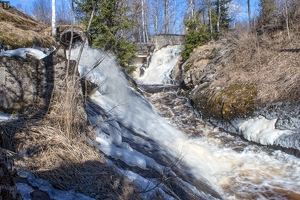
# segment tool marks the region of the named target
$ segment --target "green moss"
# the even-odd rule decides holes
[[[195,102],[197,107],[203,115],[204,118],[208,118],[212,117],[223,120],[227,121],[231,120],[235,118],[241,118],[246,117],[252,115],[255,108],[255,104],[254,101],[257,95],[257,90],[253,84],[233,84],[227,87],[220,91],[216,92],[211,90],[207,90],[196,97]]]

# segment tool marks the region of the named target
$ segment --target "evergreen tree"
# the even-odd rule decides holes
[[[216,32],[218,33],[223,30],[228,30],[230,27],[230,22],[232,21],[229,16],[229,9],[228,7],[229,3],[233,0],[216,0],[215,3],[217,18],[218,19],[216,23]]]
[[[122,67],[126,67],[135,56],[134,52],[135,53],[137,49],[136,45],[129,43],[126,38],[126,32],[132,28],[134,24],[129,14],[129,8],[123,5],[121,1],[117,0],[81,0],[77,0],[77,13],[80,18],[81,22],[86,25],[90,17],[93,7],[97,2],[97,5],[95,15],[92,22],[90,31],[90,35],[92,42],[93,47],[113,52],[117,56]]]
[[[188,58],[190,54],[193,50],[195,48],[198,46],[204,45],[206,43],[210,40],[210,32],[208,26],[206,25],[200,20],[199,13],[197,13],[189,20],[185,21],[185,25],[187,29],[187,31],[184,46],[185,48],[182,53],[182,56],[184,60],[188,59]]]
[[[233,0],[221,0],[221,10],[220,8],[221,12],[220,23],[220,28],[224,30],[228,30],[230,27],[230,22],[232,21],[230,17],[229,16],[229,9],[228,7],[229,3]]]

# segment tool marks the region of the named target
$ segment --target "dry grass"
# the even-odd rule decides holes
[[[47,115],[41,119],[35,119],[27,121],[23,128],[14,136],[14,142],[17,153],[26,155],[16,163],[21,167],[26,167],[38,177],[48,180],[52,184],[56,187],[63,190],[74,190],[98,199],[139,199],[138,195],[135,191],[135,186],[125,178],[112,167],[107,165],[104,157],[99,150],[86,141],[95,139],[95,133],[87,122],[87,116],[84,107],[84,102],[77,74],[74,74],[73,65],[71,65],[69,75],[61,77],[62,82],[56,82],[49,107],[49,111]]]
[[[131,197],[138,198],[134,191],[135,187],[130,183],[112,167],[107,166],[104,158],[100,153],[98,149],[87,143],[87,138],[79,134],[74,138],[67,137],[66,134],[56,127],[57,123],[53,118],[46,118],[43,120],[31,120],[20,132],[15,135],[15,146],[18,153],[25,154],[22,158],[14,163],[19,167],[24,167],[28,168],[37,176],[44,179],[49,180],[51,184],[60,189],[67,190],[74,189],[74,190],[99,199],[130,199]]]
[[[29,47],[36,45],[44,47],[51,47],[55,44],[55,40],[51,36],[51,30],[45,25],[36,21],[30,17],[20,11],[19,11],[12,7],[10,9],[6,10],[0,7],[0,42],[6,45],[10,45],[12,48]]]
[[[226,67],[221,69],[220,73],[225,75],[221,78],[213,82],[214,86],[220,86],[229,85],[237,83],[245,83],[254,84],[258,90],[257,103],[262,104],[269,102],[274,102],[287,100],[292,102],[300,100],[300,42],[300,34],[296,32],[292,33],[290,39],[288,39],[285,32],[276,32],[275,34],[267,36],[263,35],[257,36],[256,34],[244,32],[237,37],[233,39],[235,43],[233,52],[228,59]]]

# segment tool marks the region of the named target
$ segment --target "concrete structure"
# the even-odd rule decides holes
[[[151,38],[153,45],[154,45],[156,50],[160,49],[165,46],[170,45],[183,45],[183,44],[185,40],[185,35],[167,34],[160,34],[158,35],[154,35],[152,39]]]
[[[137,45],[139,49],[136,53],[136,58],[132,61],[131,65],[137,66],[138,65],[144,65],[148,66],[149,62],[149,59],[154,49],[153,43],[138,43]]]
[[[139,49],[136,53],[136,57],[131,64],[131,65],[138,66],[142,66],[147,68],[149,64],[149,61],[151,57],[153,51],[156,50],[160,49],[165,46],[170,45],[183,45],[183,44],[185,40],[185,35],[165,34],[162,34],[158,35],[154,35],[149,43],[139,43],[137,44]]]

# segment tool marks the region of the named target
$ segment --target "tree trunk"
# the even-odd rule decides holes
[[[159,5],[158,0],[155,0],[155,34],[158,34],[158,24],[159,10]]]
[[[249,27],[251,30],[252,25],[251,27],[251,13],[250,0],[247,0],[248,12],[248,19]]]
[[[211,4],[210,0],[208,0],[208,6],[209,18],[209,22],[210,36],[211,40],[212,38],[213,29],[212,24],[212,15],[211,8]]]
[[[145,31],[145,13],[144,8],[145,10],[144,0],[141,0],[142,10],[142,42],[145,43],[146,41],[145,34],[146,36]]]
[[[288,15],[287,0],[285,0],[285,13],[286,17],[285,15],[286,21],[286,27],[288,38],[290,39],[289,24]]]
[[[221,11],[221,0],[218,0],[217,3],[217,19],[216,30],[218,34],[220,31],[220,25]]]
[[[52,36],[55,37],[56,35],[56,0],[52,0]]]
[[[192,19],[195,13],[195,7],[194,0],[189,0],[189,6],[191,10],[191,17]]]
[[[164,22],[165,34],[169,34],[169,28],[170,12],[170,0],[165,0],[164,3],[165,3],[164,8]]]

